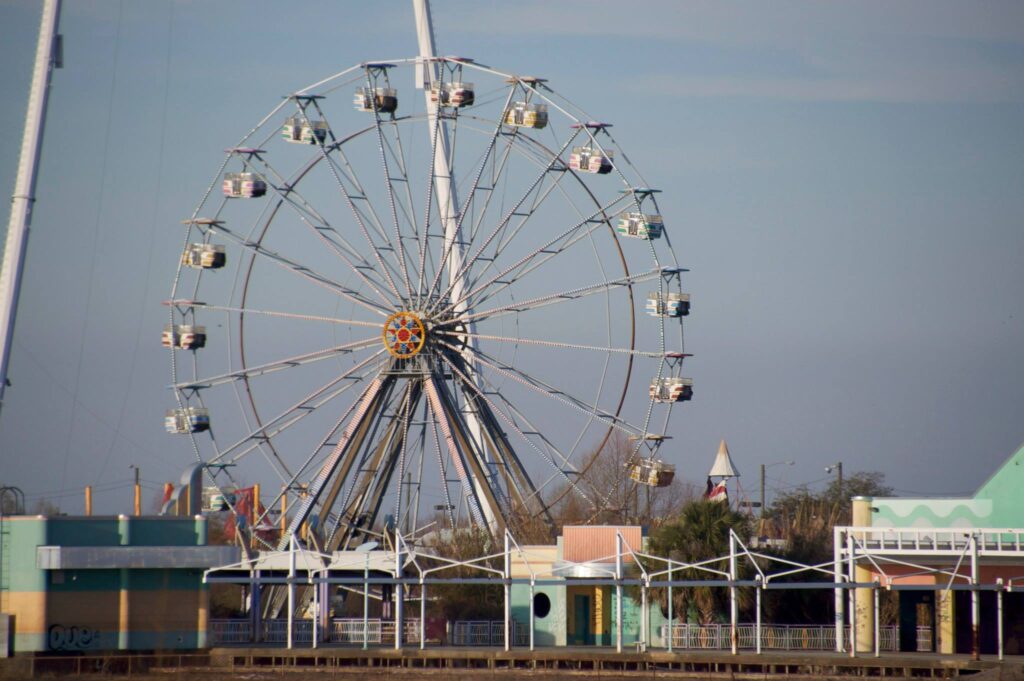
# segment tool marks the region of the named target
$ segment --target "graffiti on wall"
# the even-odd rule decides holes
[[[69,626],[54,624],[48,629],[48,645],[51,650],[82,650],[99,647],[100,643],[100,632],[90,627],[73,625]]]

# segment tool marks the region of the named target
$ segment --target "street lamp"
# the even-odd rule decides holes
[[[838,495],[841,503],[843,496],[843,463],[839,461],[834,464],[829,465],[825,467],[825,472],[831,474],[834,470],[837,474],[837,481]]]
[[[765,512],[766,496],[765,491],[766,469],[773,466],[780,465],[787,465],[791,466],[795,464],[795,461],[791,460],[786,460],[760,465],[760,516],[763,520]]]

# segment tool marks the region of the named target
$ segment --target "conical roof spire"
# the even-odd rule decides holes
[[[739,477],[740,475],[733,463],[725,440],[722,439],[713,465],[709,473],[709,477],[721,477],[725,478],[734,477]]]

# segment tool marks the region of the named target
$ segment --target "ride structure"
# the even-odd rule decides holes
[[[534,518],[549,519],[554,504],[574,493],[598,513],[606,499],[579,484],[587,464],[619,440],[631,442],[630,476],[640,484],[663,486],[675,470],[658,458],[674,407],[692,397],[692,380],[683,377],[683,318],[690,305],[656,195],[618,146],[608,128],[536,77],[517,76],[461,57],[436,57],[427,6],[417,2],[420,56],[407,59],[363,62],[288,95],[230,149],[184,228],[182,253],[169,300],[163,343],[170,351],[174,407],[166,414],[166,429],[185,438],[229,508],[238,466],[265,490],[266,514],[287,513],[279,550],[296,540],[321,552],[355,548],[391,526],[412,538],[429,526],[479,525],[498,535]],[[422,108],[401,84],[423,89]],[[275,548],[253,533],[249,548]],[[268,517],[257,517],[251,526],[276,525]],[[634,476],[632,468],[661,472]]]

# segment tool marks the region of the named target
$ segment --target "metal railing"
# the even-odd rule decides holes
[[[836,633],[834,625],[761,625],[761,650],[836,650]],[[731,649],[731,628],[729,624],[715,624],[703,625],[679,623],[671,625],[672,647],[680,649]],[[738,649],[756,649],[756,624],[739,624],[738,628]],[[885,651],[896,651],[898,638],[897,628],[893,625],[880,627],[880,650]],[[661,637],[667,646],[670,624],[662,624]],[[850,640],[849,627],[846,627],[846,641]]]
[[[489,620],[467,621],[460,620],[452,623],[451,632],[451,644],[457,646],[504,646],[504,620]],[[529,634],[525,625],[513,620],[513,635],[512,646],[524,646],[529,645]]]
[[[1024,530],[1012,528],[924,528],[845,527],[836,529],[854,538],[860,550],[887,552],[918,552],[948,554],[959,554],[970,550],[973,538],[976,538],[979,555],[1003,555],[1024,553]]]
[[[210,645],[246,644],[254,642],[251,622],[247,619],[219,619],[210,621],[208,629]],[[364,643],[364,620],[360,618],[336,618],[329,621],[328,626],[317,634],[320,643],[359,644]],[[366,643],[376,645],[390,645],[394,643],[395,625],[393,621],[373,618],[366,620]],[[261,642],[273,644],[287,643],[287,619],[274,619],[262,621]],[[313,621],[306,618],[293,622],[293,643],[311,645],[313,637]],[[420,643],[420,623],[417,619],[404,622],[404,643]]]

